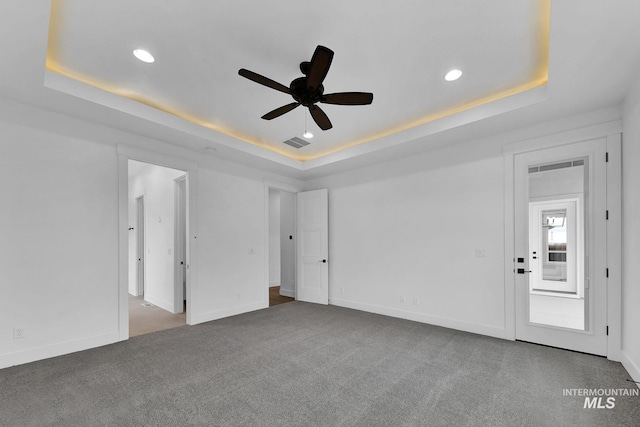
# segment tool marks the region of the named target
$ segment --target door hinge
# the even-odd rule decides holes
[[[610,211],[606,210],[606,220],[609,220],[609,212]]]
[[[610,269],[606,268],[606,276],[608,279],[609,275],[609,270]]]
[[[609,328],[610,327],[606,326],[606,334],[608,337],[609,333]]]
[[[609,162],[609,154],[610,153],[606,152],[605,157],[605,161],[608,162]]]

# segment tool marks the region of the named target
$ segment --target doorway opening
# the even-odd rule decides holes
[[[529,308],[529,323],[538,324],[584,331],[588,330],[589,308],[588,278],[589,230],[585,225],[585,218],[589,218],[589,198],[588,159],[579,159],[529,167]]]
[[[269,306],[295,301],[295,254],[296,250],[295,235],[296,194],[278,189],[268,188],[268,216],[269,244],[268,253],[269,279],[268,283],[269,289]]]
[[[129,229],[129,337],[186,325],[186,252],[187,172],[143,162],[128,160],[128,205]]]

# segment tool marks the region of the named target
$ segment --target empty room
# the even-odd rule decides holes
[[[187,425],[238,426],[637,426],[640,420],[640,216],[640,2],[633,0],[530,0],[359,2],[110,0],[0,0],[0,234],[0,426]]]

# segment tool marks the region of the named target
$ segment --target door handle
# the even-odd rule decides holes
[[[518,268],[517,271],[518,275],[519,274],[531,273],[533,271],[527,270],[526,270],[523,268]]]
[[[318,262],[327,263],[327,260],[325,259],[321,260]]]

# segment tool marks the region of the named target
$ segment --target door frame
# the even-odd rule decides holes
[[[296,194],[304,190],[300,187],[295,185],[274,181],[270,181],[264,180],[264,228],[265,232],[264,239],[265,254],[264,265],[265,276],[263,290],[263,304],[265,308],[269,308],[269,289],[268,285],[270,281],[269,272],[270,249],[269,240],[269,189],[273,190]],[[296,284],[295,290],[297,287],[297,279],[298,275],[297,266],[297,251],[294,251],[294,280]],[[297,229],[297,205],[294,198],[294,228]]]
[[[607,184],[606,195],[609,218],[606,224],[607,267],[609,272],[607,283],[607,311],[606,316],[608,328],[607,347],[607,358],[614,361],[620,361],[622,356],[621,348],[622,302],[621,262],[622,256],[622,225],[621,210],[622,206],[621,143],[622,122],[618,120],[538,138],[516,142],[503,147],[504,177],[504,223],[505,253],[504,263],[505,327],[505,339],[516,340],[516,306],[515,285],[516,281],[515,222],[515,156],[524,153],[597,139],[606,139],[607,162]]]
[[[197,289],[195,285],[197,281],[197,224],[196,220],[197,184],[197,163],[175,157],[139,148],[118,144],[117,148],[118,160],[118,198],[119,220],[118,243],[118,263],[119,267],[118,280],[118,334],[120,340],[127,340],[129,336],[129,311],[128,307],[129,255],[128,226],[129,220],[128,203],[128,161],[133,160],[184,171],[186,172],[186,190],[187,210],[186,217],[188,242],[186,247],[187,265],[187,303],[186,324],[193,325],[191,303],[197,295]]]

